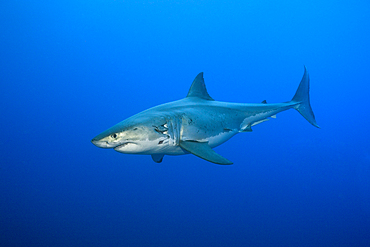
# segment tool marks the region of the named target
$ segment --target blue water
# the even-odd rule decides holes
[[[3,1],[0,5],[0,115],[0,246],[370,246],[370,154],[369,127],[370,1],[223,1],[15,1]],[[153,106],[185,97],[195,76],[202,70],[209,94],[216,100],[235,102],[258,103],[265,99],[270,103],[291,100],[303,74],[304,64],[308,69],[311,79],[311,104],[321,129],[314,128],[293,109],[279,114],[277,118],[254,127],[253,132],[239,134],[214,150],[235,163],[231,166],[215,165],[191,155],[172,157],[167,155],[161,164],[154,163],[150,156],[128,155],[95,147],[89,140],[104,130],[132,115]]]

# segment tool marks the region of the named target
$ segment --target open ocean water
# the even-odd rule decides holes
[[[14,0],[0,2],[0,131],[0,246],[251,246],[370,246],[370,146],[369,135],[370,1],[256,1],[208,1],[204,0],[174,1],[99,0],[89,1],[23,1]],[[235,163],[230,166],[215,165],[192,155],[166,156],[161,164],[154,163],[150,156],[121,154],[112,150],[99,149],[90,142],[93,137],[122,120],[150,107],[185,97],[195,76],[202,70],[209,93],[215,100],[244,103],[260,103],[263,99],[272,104],[292,99],[306,65],[311,77],[311,105],[321,129],[313,128],[295,109],[278,114],[277,118],[253,127],[253,132],[239,134],[214,150]]]

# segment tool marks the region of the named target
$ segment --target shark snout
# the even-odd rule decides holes
[[[107,143],[109,142],[98,140],[100,139],[97,139],[95,138],[90,141],[96,146],[102,148],[112,148],[116,146],[117,145],[112,145]]]

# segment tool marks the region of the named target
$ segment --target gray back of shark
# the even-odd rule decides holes
[[[215,152],[212,148],[222,144],[238,133],[252,131],[253,126],[276,117],[277,113],[293,108],[299,112],[306,120],[314,126],[319,128],[310,105],[309,92],[309,76],[305,67],[303,77],[295,94],[291,101],[273,104],[269,104],[265,101],[255,104],[232,103],[216,101],[211,98],[206,89],[203,77],[203,73],[199,73],[193,82],[186,98],[153,107],[137,114],[119,123],[98,135],[91,141],[95,145],[102,148],[112,148],[118,152],[130,154],[144,154],[151,155],[153,160],[158,163],[162,162],[164,155],[181,155],[190,153],[208,161],[218,164],[228,165],[233,163]]]

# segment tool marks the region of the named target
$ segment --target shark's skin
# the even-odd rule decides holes
[[[92,141],[93,145],[103,148],[113,148],[118,152],[130,154],[143,154],[152,155],[153,160],[158,163],[162,161],[164,155],[181,155],[191,153],[208,161],[218,164],[232,164],[232,162],[216,153],[211,149],[222,144],[238,133],[252,131],[251,127],[275,117],[277,113],[293,108],[297,110],[314,126],[318,127],[309,102],[309,78],[306,68],[303,77],[295,95],[291,101],[282,103],[268,104],[264,101],[258,104],[233,103],[214,101],[207,92],[202,72],[195,78],[186,98],[153,107],[137,114],[119,123],[98,135]]]

